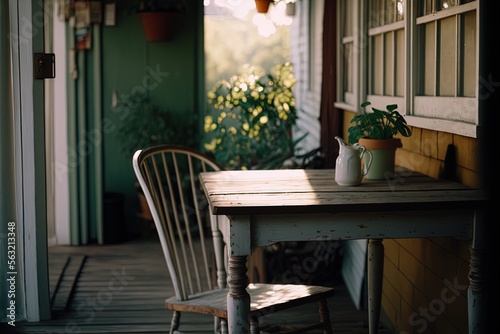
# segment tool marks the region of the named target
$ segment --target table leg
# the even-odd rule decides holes
[[[369,302],[368,306],[369,316],[369,333],[373,334],[377,333],[379,325],[382,292],[383,272],[384,250],[383,239],[370,239],[368,247],[368,296]]]
[[[469,334],[482,334],[491,332],[490,326],[495,324],[495,317],[496,311],[493,311],[493,307],[497,305],[497,300],[490,299],[494,292],[493,284],[499,284],[490,278],[493,277],[492,266],[487,262],[488,238],[491,238],[486,228],[487,219],[482,209],[476,212],[474,231],[474,236],[472,244],[470,248],[470,265],[468,295],[468,310]],[[492,224],[497,222],[489,221]]]
[[[249,316],[250,312],[250,297],[246,289],[248,285],[248,279],[246,274],[247,268],[246,266],[247,256],[229,256],[228,273],[228,284],[229,290],[227,298],[228,316],[228,325],[230,333],[239,333],[244,334],[250,332],[250,320]]]
[[[469,276],[468,301],[469,331],[470,334],[475,334],[486,333],[489,329],[483,327],[486,322],[482,317],[488,314],[487,304],[483,294],[487,291],[484,282],[484,278],[480,269],[482,262],[484,262],[484,253],[472,248],[471,249],[470,269]]]

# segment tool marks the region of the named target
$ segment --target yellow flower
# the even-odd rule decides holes
[[[215,150],[217,145],[216,143],[216,139],[213,139],[209,142],[211,143],[206,143],[205,142],[204,147],[207,151],[214,152]]]
[[[213,122],[213,117],[211,116],[205,116],[204,121],[204,131],[207,133],[211,131],[211,127],[212,127],[214,123]]]

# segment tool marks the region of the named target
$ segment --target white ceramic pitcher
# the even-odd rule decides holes
[[[339,155],[336,160],[335,177],[335,181],[342,186],[355,186],[360,184],[363,176],[367,174],[373,158],[372,153],[363,146],[358,144],[350,145],[345,142],[341,137],[337,136],[335,138],[339,144]],[[366,153],[363,166],[362,168],[361,160]]]

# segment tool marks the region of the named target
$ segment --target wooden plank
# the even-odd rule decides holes
[[[221,215],[238,215],[272,213],[330,213],[352,211],[388,211],[409,210],[414,207],[415,201],[419,201],[419,205],[429,210],[440,209],[473,209],[479,206],[475,200],[470,198],[470,194],[481,198],[480,191],[463,195],[459,192],[438,191],[433,193],[425,192],[418,194],[413,193],[411,197],[407,197],[400,193],[393,193],[387,194],[379,192],[365,193],[367,195],[347,193],[342,195],[331,193],[312,194],[308,193],[299,194],[295,193],[263,194],[253,196],[227,195],[212,195],[211,213]],[[356,198],[355,205],[352,199]]]
[[[69,256],[65,255],[53,256],[49,257],[49,281],[50,301],[51,307],[53,306],[55,297],[58,289],[61,283],[62,277],[63,279],[64,272],[70,260]]]
[[[244,187],[246,193],[260,193],[265,192],[272,193],[295,192],[336,192],[340,193],[347,192],[370,192],[374,191],[393,192],[387,185],[392,184],[407,191],[414,191],[423,190],[427,191],[440,190],[467,190],[467,188],[459,183],[444,181],[437,183],[431,179],[374,180],[365,180],[361,185],[355,186],[338,186],[332,177],[327,179],[297,180],[292,179],[285,182],[279,179],[255,182],[254,180],[233,180],[225,183],[221,181],[215,182],[206,182],[206,186],[207,194],[211,195],[216,194],[241,194]]]
[[[66,309],[70,301],[71,295],[78,279],[82,267],[85,260],[85,256],[79,255],[70,255],[64,269],[61,273],[61,275],[58,279],[58,287],[53,299],[51,301],[51,307],[53,311],[60,311]]]
[[[474,209],[485,204],[485,196],[481,190],[469,188],[459,183],[446,180],[438,180],[415,173],[387,180],[368,180],[355,187],[344,187],[337,185],[332,176],[333,170],[308,170],[262,171],[230,171],[202,173],[200,175],[205,194],[209,197],[212,214],[233,215],[241,215],[267,213],[299,213],[353,211],[409,210],[417,203],[422,210],[444,209]]]

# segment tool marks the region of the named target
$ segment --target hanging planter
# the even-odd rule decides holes
[[[139,14],[141,18],[142,24],[146,39],[149,42],[169,41],[173,39],[177,30],[177,18],[180,13],[172,12],[163,12],[140,12]]]
[[[286,4],[286,15],[289,16],[294,16],[295,14],[295,2],[289,2],[287,3]]]
[[[256,8],[258,13],[267,13],[269,9],[270,3],[273,1],[271,0],[255,0]]]

